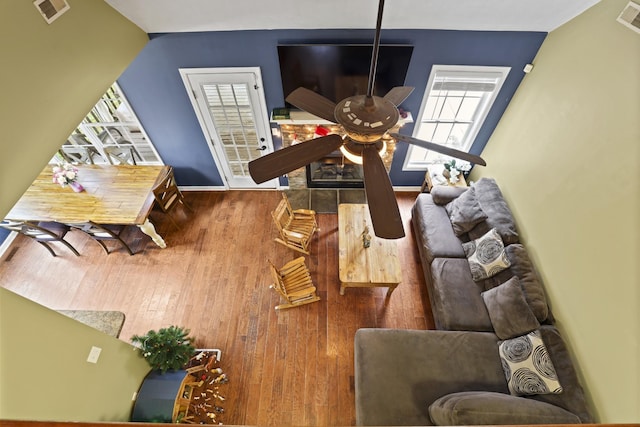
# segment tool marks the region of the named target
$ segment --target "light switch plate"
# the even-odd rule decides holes
[[[92,346],[92,347],[87,358],[87,362],[92,363],[97,363],[102,349],[98,347],[94,346]]]

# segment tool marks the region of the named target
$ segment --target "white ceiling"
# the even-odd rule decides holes
[[[147,33],[273,29],[375,28],[378,0],[104,0]],[[465,30],[533,31],[549,32],[575,17],[600,0],[386,0],[382,27],[389,29],[442,29]]]

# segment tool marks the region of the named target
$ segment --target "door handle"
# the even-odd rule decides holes
[[[261,147],[256,149],[256,150],[261,151],[263,151],[267,149],[267,146],[266,145],[262,145]]]

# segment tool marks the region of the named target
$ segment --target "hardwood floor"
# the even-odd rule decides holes
[[[355,424],[353,348],[353,338],[357,329],[370,327],[416,329],[433,328],[418,254],[409,221],[410,212],[416,193],[397,193],[407,236],[398,241],[404,279],[385,306],[386,288],[348,288],[343,296],[339,296],[337,214],[318,214],[319,233],[312,243],[307,263],[322,301],[279,312],[274,310],[280,299],[269,287],[268,260],[280,265],[300,254],[272,241],[276,233],[269,214],[281,197],[278,192],[232,191],[228,192],[186,193],[186,199],[195,212],[177,209],[178,230],[162,213],[153,214],[152,221],[169,246],[162,250],[135,228],[126,231],[124,237],[138,253],[131,257],[114,242],[106,242],[115,251],[107,256],[99,245],[79,232],[69,233],[68,238],[83,256],[77,257],[63,247],[56,246],[59,257],[53,258],[33,240],[19,235],[0,261],[0,285],[43,305],[55,309],[119,310],[127,315],[120,338],[126,341],[133,335],[174,324],[190,329],[200,348],[218,348],[222,350],[222,365],[230,380],[227,390],[223,422],[227,424],[252,425],[334,426]]]

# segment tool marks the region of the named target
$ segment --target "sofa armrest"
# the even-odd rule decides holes
[[[583,389],[581,385],[570,353],[559,332],[554,325],[542,325],[539,329],[544,342],[564,391],[559,394],[547,394],[530,396],[529,398],[561,407],[580,417],[582,423],[595,423]]]
[[[429,414],[432,421],[435,425],[497,425],[510,424],[514,425],[523,424],[578,424],[582,422],[578,416],[566,410],[552,404],[501,393],[477,391],[471,391],[448,394],[438,399],[429,406]]]
[[[449,186],[443,185],[437,185],[432,188],[430,193],[432,197],[435,204],[443,206],[447,204],[459,196],[463,193],[468,190],[468,187]]]

